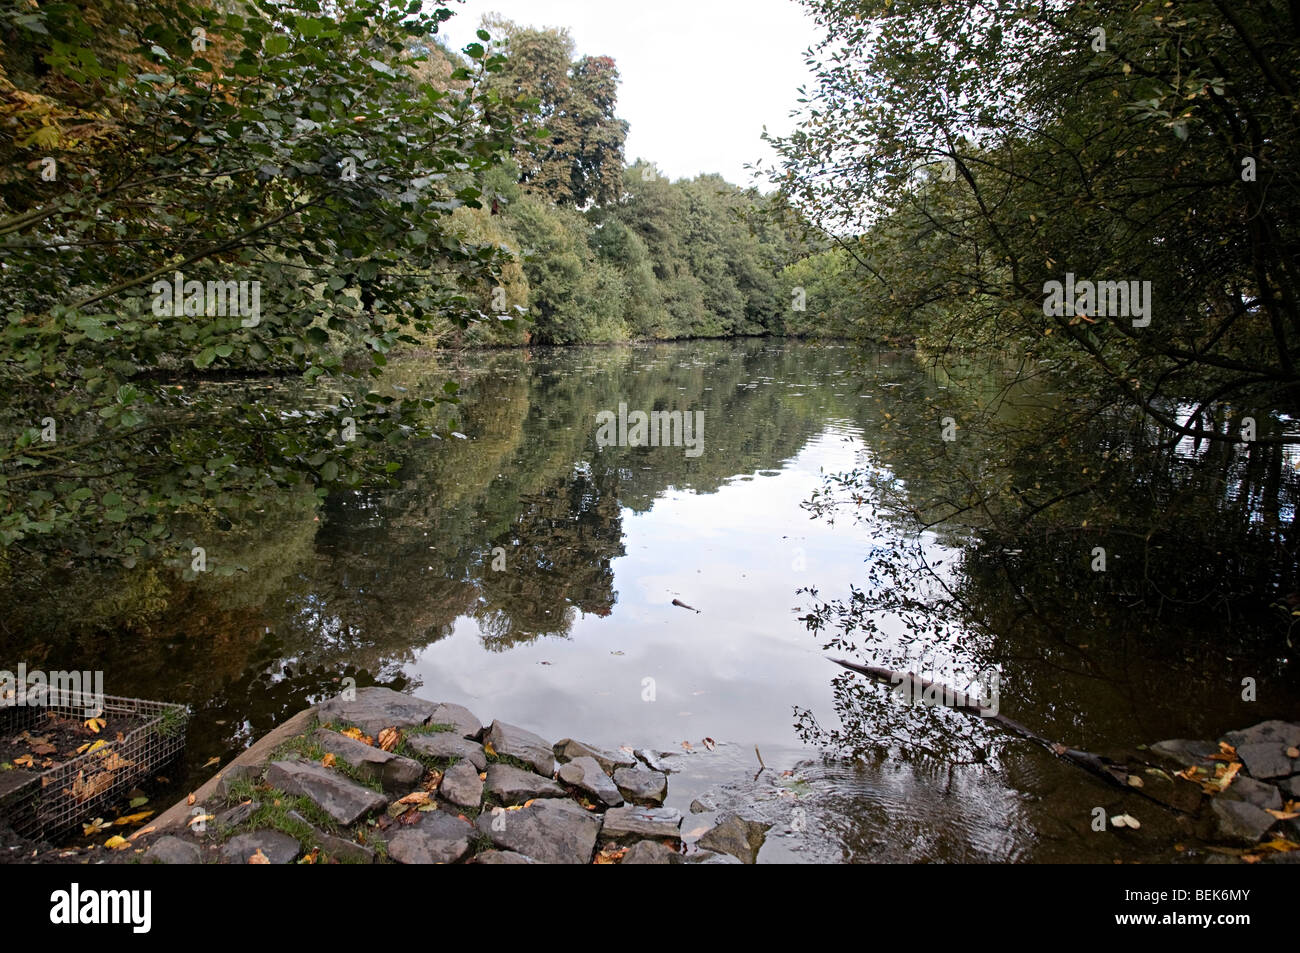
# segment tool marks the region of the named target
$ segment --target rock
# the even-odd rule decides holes
[[[667,774],[672,773],[674,769],[667,762],[668,758],[676,757],[676,753],[668,752],[656,752],[649,749],[636,749],[634,754],[652,770]]]
[[[1295,771],[1294,762],[1286,754],[1286,746],[1280,742],[1248,742],[1236,747],[1237,753],[1250,775],[1255,778],[1263,778],[1286,777]]]
[[[624,801],[618,787],[608,776],[593,756],[581,756],[559,767],[559,779],[591,795],[606,806],[613,807],[621,805]]]
[[[556,758],[562,762],[571,762],[583,757],[593,758],[607,774],[611,773],[618,767],[633,766],[637,764],[636,758],[622,751],[614,751],[603,749],[571,739],[563,739],[554,746],[553,751]]]
[[[1300,746],[1300,724],[1290,723],[1278,720],[1270,720],[1241,731],[1229,732],[1223,737],[1227,742],[1238,749],[1244,744],[1275,743],[1286,747],[1293,746]]]
[[[461,761],[446,770],[444,774],[438,790],[441,797],[461,807],[477,807],[481,800],[484,781],[480,779],[478,770],[468,761]]]
[[[513,851],[501,851],[490,849],[477,855],[474,862],[480,864],[536,864],[537,862],[531,858]]]
[[[550,744],[539,736],[518,727],[494,720],[487,733],[486,740],[498,754],[515,758],[531,766],[540,774],[549,778],[555,774],[555,758]]]
[[[469,851],[469,840],[474,830],[470,824],[446,811],[425,811],[418,822],[412,825],[400,825],[396,833],[392,834],[387,841],[388,856],[395,861],[405,864],[423,864],[452,863],[462,858]]]
[[[436,725],[453,725],[454,731],[441,733],[454,734],[469,740],[475,740],[482,734],[483,726],[477,717],[465,707],[454,703],[438,703],[427,724]]]
[[[249,820],[260,806],[259,802],[249,800],[239,804],[217,814],[213,821],[214,827],[220,830],[229,830],[237,827]]]
[[[1279,782],[1279,787],[1284,795],[1289,799],[1300,799],[1300,775],[1297,775]]]
[[[678,853],[665,845],[656,841],[639,841],[630,847],[624,855],[621,864],[672,864],[679,863],[681,858]]]
[[[1211,755],[1220,754],[1220,749],[1216,743],[1201,740],[1181,739],[1172,739],[1155,743],[1150,746],[1150,751],[1176,764],[1182,768],[1194,765],[1205,767],[1214,763],[1208,760]]]
[[[453,732],[434,732],[434,733],[407,735],[406,742],[409,747],[423,756],[435,759],[468,761],[480,772],[486,770],[487,758],[482,746],[475,742],[468,740]]]
[[[617,769],[614,774],[614,782],[622,793],[628,800],[641,804],[662,804],[667,794],[667,777],[664,773],[640,767]]]
[[[534,798],[549,798],[566,797],[565,791],[554,781],[509,765],[497,763],[487,767],[486,791],[507,806],[519,804]]]
[[[260,850],[271,864],[291,864],[297,859],[301,851],[300,845],[296,839],[279,831],[269,830],[262,830],[236,836],[225,843],[219,852],[224,863],[245,864]]]
[[[699,848],[733,856],[747,864],[754,864],[770,825],[742,818],[736,815],[728,815],[721,822],[701,836],[696,843]]]
[[[290,794],[307,796],[342,826],[350,826],[370,812],[383,809],[388,802],[384,796],[347,778],[337,772],[314,763],[285,761],[271,763],[267,771],[266,780],[269,785]]]
[[[1239,774],[1220,796],[1228,799],[1245,801],[1263,809],[1280,809],[1283,802],[1280,792],[1274,785],[1262,782]]]
[[[694,864],[744,864],[741,860],[729,854],[703,850],[687,855],[686,862]]]
[[[241,765],[231,765],[219,772],[215,792],[216,796],[220,799],[228,799],[232,793],[232,787],[236,782],[245,781],[257,782],[265,765],[255,765],[243,764]]]
[[[605,813],[600,832],[601,841],[620,841],[649,838],[660,839],[665,838],[680,839],[681,813],[675,809],[632,806],[626,806],[611,809]]]
[[[362,742],[326,728],[318,728],[312,737],[325,751],[355,768],[362,776],[379,782],[386,791],[402,794],[408,793],[418,783],[424,772],[424,768],[419,762]]]
[[[476,827],[498,847],[523,854],[540,863],[586,864],[591,861],[598,832],[601,828],[601,820],[567,799],[545,799],[516,811],[485,811],[477,818]]]
[[[197,864],[203,862],[202,850],[192,841],[173,836],[164,836],[152,844],[143,856],[144,862],[168,864]]]
[[[312,829],[315,842],[325,854],[343,863],[374,863],[375,851],[353,841],[324,832],[295,810],[289,810],[286,816]]]
[[[1212,808],[1215,821],[1215,836],[1223,841],[1250,846],[1256,843],[1274,822],[1274,818],[1263,809],[1244,801],[1225,800],[1221,797],[1215,797],[1212,802]]]
[[[318,714],[322,722],[346,723],[358,726],[365,734],[376,737],[385,728],[406,728],[427,724],[439,707],[432,703],[383,687],[368,687],[355,690],[355,699],[349,701],[337,696],[319,705]]]
[[[690,813],[709,813],[715,811],[717,808],[711,801],[699,799],[693,799],[689,807]]]

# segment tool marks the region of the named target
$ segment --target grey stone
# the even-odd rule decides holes
[[[1237,753],[1250,775],[1255,778],[1263,778],[1286,777],[1296,770],[1297,763],[1286,755],[1286,746],[1278,742],[1244,743],[1236,747]]]
[[[218,798],[226,799],[231,796],[233,787],[236,782],[249,781],[256,784],[264,769],[264,765],[240,764],[242,765],[231,765],[219,772],[215,793]]]
[[[437,810],[423,813],[419,821],[411,826],[402,825],[399,830],[388,838],[387,851],[390,858],[402,864],[422,864],[453,863],[463,857],[469,850],[469,839],[474,830],[470,824],[446,811]]]
[[[478,829],[492,840],[497,847],[523,854],[541,863],[586,864],[591,861],[601,820],[567,799],[545,799],[516,811],[484,811],[477,820]]]
[[[668,760],[677,756],[674,752],[657,752],[650,749],[635,749],[635,755],[652,770],[667,774],[671,773],[675,770]]]
[[[438,725],[451,725],[455,728],[453,733],[470,740],[476,739],[482,734],[483,726],[477,717],[465,707],[455,703],[438,703],[427,724]]]
[[[326,751],[355,768],[364,777],[378,781],[386,791],[406,794],[418,783],[424,772],[423,766],[418,762],[349,737],[325,728],[318,728],[312,738]]]
[[[693,853],[686,858],[687,862],[693,864],[744,864],[741,860],[729,854],[704,850]]]
[[[678,853],[660,842],[647,840],[638,842],[631,846],[623,856],[621,864],[670,864],[679,863],[681,858]]]
[[[605,813],[600,833],[601,840],[620,841],[649,838],[665,838],[680,839],[681,813],[675,809],[632,806],[626,806],[611,809]]]
[[[667,794],[667,776],[660,772],[641,767],[618,768],[614,774],[614,782],[628,800],[641,804],[662,804]]]
[[[556,798],[565,796],[565,791],[552,780],[506,764],[496,763],[488,766],[487,770],[486,787],[487,791],[507,806],[519,804],[534,798]]]
[[[320,704],[318,715],[322,722],[347,723],[358,726],[366,735],[377,736],[385,728],[405,728],[427,724],[439,707],[435,704],[382,687],[368,687],[355,690],[355,699],[349,700],[337,697]]]
[[[1244,744],[1267,743],[1276,743],[1286,747],[1295,746],[1300,747],[1300,724],[1290,723],[1278,720],[1270,720],[1240,731],[1229,732],[1223,737],[1227,742],[1237,748]]]
[[[217,814],[213,822],[215,827],[219,830],[227,830],[237,827],[247,821],[256,811],[260,807],[260,803],[252,800],[243,802]]]
[[[734,815],[728,815],[719,823],[700,837],[696,843],[699,848],[733,856],[747,864],[755,863],[770,825]]]
[[[245,864],[260,850],[271,864],[291,864],[299,857],[301,849],[298,841],[289,835],[273,830],[262,830],[236,836],[225,843],[222,847],[220,853],[224,863]]]
[[[1279,782],[1279,787],[1284,795],[1289,799],[1300,799],[1300,775],[1297,775]]]
[[[692,801],[689,807],[689,811],[694,814],[697,813],[707,813],[717,810],[716,806],[710,801],[696,798]]]
[[[554,746],[553,750],[556,758],[562,762],[571,762],[583,757],[593,758],[607,774],[619,767],[634,766],[638,763],[635,757],[620,750],[603,749],[571,739],[563,739]]]
[[[1227,800],[1216,796],[1211,804],[1215,820],[1215,836],[1226,842],[1248,845],[1255,845],[1276,819],[1259,807],[1244,801]]]
[[[315,840],[324,853],[342,863],[374,863],[375,851],[353,841],[338,837],[321,830],[310,821],[295,810],[289,810],[286,816],[310,828],[314,831]]]
[[[1220,796],[1228,799],[1245,801],[1263,809],[1280,809],[1283,803],[1280,792],[1274,785],[1259,781],[1239,774]]]
[[[1184,768],[1192,765],[1205,766],[1213,763],[1209,761],[1210,756],[1221,753],[1219,746],[1212,742],[1190,739],[1172,739],[1155,743],[1149,747],[1152,752]]]
[[[536,864],[537,862],[531,858],[513,851],[502,851],[491,849],[477,855],[474,862],[480,864],[516,865],[521,864]]]
[[[581,756],[559,767],[559,779],[589,794],[605,805],[611,807],[620,806],[624,801],[617,786],[605,772],[595,758],[588,756]]]
[[[150,863],[175,864],[196,864],[204,862],[201,850],[194,842],[174,836],[164,836],[152,844],[144,854],[143,861]]]
[[[383,795],[359,784],[332,770],[318,764],[305,762],[277,761],[268,767],[266,778],[268,784],[287,793],[307,796],[342,826],[349,826],[371,812],[385,807],[387,800]]]
[[[486,739],[498,755],[510,756],[532,766],[535,771],[548,778],[555,774],[555,760],[551,745],[539,736],[516,726],[494,720],[487,732]]]
[[[461,761],[446,770],[444,774],[438,790],[441,797],[461,807],[476,807],[480,803],[484,782],[479,778],[479,773],[473,764],[467,761]]]
[[[480,772],[486,770],[487,758],[482,746],[475,742],[468,740],[453,732],[435,732],[426,734],[408,735],[406,741],[408,746],[423,756],[435,759],[468,761]]]

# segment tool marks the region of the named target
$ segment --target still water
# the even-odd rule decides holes
[[[169,790],[186,791],[288,715],[334,692],[345,676],[469,706],[484,722],[497,717],[547,736],[676,752],[669,804],[686,812],[697,796],[713,808],[745,803],[773,823],[761,861],[1091,861],[1175,859],[1189,832],[1153,806],[1134,804],[1037,748],[984,731],[960,751],[939,735],[913,751],[890,741],[892,699],[873,688],[860,730],[879,731],[852,761],[824,758],[796,728],[796,709],[834,725],[839,669],[804,620],[815,599],[846,597],[890,532],[882,522],[817,518],[803,505],[830,474],[875,461],[901,426],[928,427],[946,384],[909,353],[753,340],[627,347],[470,353],[394,361],[383,384],[432,394],[449,378],[461,383],[461,400],[443,438],[400,448],[399,486],[386,490],[267,498],[242,526],[210,526],[209,562],[240,567],[234,577],[184,580],[145,566],[108,577],[56,577],[42,605],[9,606],[4,655],[61,668],[104,668],[109,693],[186,702],[194,709],[185,771]],[[1073,583],[1021,565],[1013,589],[1043,589],[1036,617],[1010,612],[1015,598],[979,569],[993,561],[966,537],[940,525],[920,541],[931,558],[948,559],[1000,627],[979,634],[980,656],[1001,665],[1003,712],[1071,746],[1103,752],[1175,736],[1205,737],[1297,710],[1295,679],[1273,644],[1240,639],[1229,654],[1211,633],[1188,632],[1175,623],[1065,604]],[[699,448],[597,446],[597,414],[630,410],[702,413]],[[1127,837],[1090,830],[1093,806],[1141,814],[1145,826]],[[890,478],[926,493],[928,463],[901,451]],[[1244,672],[1268,687],[1257,703],[1245,704],[1234,687]],[[688,815],[684,831],[702,827],[711,815]],[[932,650],[961,654],[962,639]]]

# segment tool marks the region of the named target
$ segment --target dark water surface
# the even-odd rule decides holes
[[[752,800],[774,823],[762,860],[959,861],[1169,859],[1185,833],[1171,817],[1108,789],[1037,748],[988,733],[984,763],[968,763],[940,742],[906,758],[886,742],[857,762],[823,761],[794,728],[796,707],[833,724],[836,668],[803,620],[811,601],[802,586],[839,598],[863,582],[864,562],[888,532],[867,522],[815,519],[801,505],[821,484],[821,472],[847,470],[872,455],[900,418],[944,394],[944,383],[907,353],[865,354],[851,347],[742,341],[546,351],[474,353],[403,362],[385,380],[419,392],[453,377],[463,385],[455,436],[401,449],[400,488],[333,495],[321,506],[312,495],[269,497],[243,528],[210,527],[209,562],[243,567],[233,577],[181,581],[161,569],[55,579],[44,604],[8,607],[3,660],[55,668],[103,668],[108,693],[186,702],[194,708],[185,773],[172,787],[184,792],[286,716],[336,691],[343,677],[392,685],[431,700],[465,703],[482,719],[501,718],[549,737],[678,751],[669,802],[685,811],[696,795]],[[980,656],[1003,664],[1002,710],[1050,737],[1093,751],[1173,737],[1206,737],[1299,709],[1294,674],[1273,643],[1239,638],[1227,652],[1215,633],[1091,612],[1086,604],[1033,619],[1006,612],[1005,627],[980,643]],[[631,410],[703,411],[703,452],[692,457],[685,447],[597,447],[596,415],[621,403]],[[1099,834],[1089,827],[1094,805],[1142,816],[1141,832]],[[969,548],[959,570],[990,605],[1005,597],[980,581]],[[927,552],[954,557],[965,542],[940,532],[926,539]],[[1260,680],[1260,701],[1244,703],[1237,685],[1246,674]],[[1035,580],[1030,565],[1026,584],[1069,590],[1069,581]],[[877,693],[882,725],[892,701]]]

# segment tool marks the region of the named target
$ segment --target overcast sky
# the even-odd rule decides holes
[[[641,156],[654,162],[673,179],[715,171],[736,184],[751,184],[743,165],[761,157],[771,161],[771,154],[759,137],[765,123],[771,132],[789,131],[798,88],[809,80],[802,52],[819,39],[816,27],[793,0],[473,0],[447,4],[456,14],[442,29],[451,45],[459,49],[470,42],[484,12],[497,12],[522,25],[567,27],[575,40],[577,55],[609,55],[616,61],[621,77],[617,114],[631,125],[625,153],[629,162]]]

